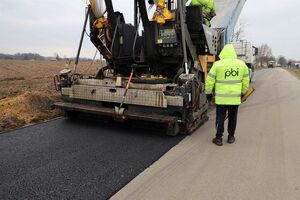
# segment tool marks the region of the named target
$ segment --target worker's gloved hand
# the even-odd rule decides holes
[[[243,100],[244,96],[246,95],[242,93],[241,96],[241,100]]]
[[[208,94],[206,95],[208,102],[212,102],[213,96],[212,94]]]

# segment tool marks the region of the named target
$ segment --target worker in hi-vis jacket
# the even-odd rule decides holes
[[[215,4],[214,0],[192,0],[190,5],[193,6],[202,6],[202,11],[204,24],[210,27],[211,26],[211,22],[210,22],[214,16],[216,16]]]
[[[237,55],[234,49],[233,45],[229,44],[224,47],[219,56],[220,60],[214,63],[212,67],[207,76],[206,87],[206,93],[208,101],[211,102],[213,98],[213,90],[214,90],[216,109],[216,127],[217,131],[216,136],[213,141],[216,145],[221,146],[224,144],[222,139],[224,130],[224,123],[227,111],[228,113],[228,138],[227,142],[231,144],[235,142],[235,133],[237,121],[238,108],[241,103],[241,99],[244,94],[248,91],[249,87],[249,70],[245,63],[237,58]]]

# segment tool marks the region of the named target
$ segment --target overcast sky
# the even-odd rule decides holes
[[[42,55],[51,56],[56,52],[61,56],[75,56],[76,54],[84,18],[84,8],[86,4],[86,0],[0,0],[0,53],[8,53],[13,54],[19,52],[23,53],[28,52],[40,53]],[[248,25],[245,31],[245,38],[257,45],[266,43],[273,47],[273,52],[275,56],[283,55],[289,58],[300,60],[300,8],[300,0],[248,0],[241,15],[241,20]],[[133,0],[113,0],[115,9],[125,13],[126,20],[132,22],[133,16]],[[86,38],[83,48],[82,55],[86,57],[92,57],[95,50],[91,43]]]

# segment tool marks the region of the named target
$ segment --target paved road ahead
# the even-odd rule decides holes
[[[4,134],[0,135],[0,200],[13,199],[96,199],[98,200],[106,199],[114,194],[136,176],[149,166],[166,152],[180,141],[183,137],[171,138],[161,134],[156,134],[151,131],[147,131],[140,129],[130,129],[123,126],[118,127],[87,121],[61,119]]]
[[[240,108],[237,132],[237,142],[233,145],[226,144],[221,148],[210,143],[214,133],[214,117],[194,134],[184,140],[148,169],[141,174],[111,199],[115,200],[122,199],[139,200],[146,199],[183,200],[183,199],[227,200],[300,200],[300,81],[283,69],[264,69],[256,73],[255,81],[256,93]]]

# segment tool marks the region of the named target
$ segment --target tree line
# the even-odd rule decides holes
[[[10,54],[6,54],[0,53],[0,59],[5,60],[35,60],[39,61],[48,60],[53,60],[57,61],[62,60],[72,60],[75,58],[60,57],[59,54],[55,53],[54,54],[51,58],[51,56],[49,57],[41,56],[40,54],[34,53],[17,53],[12,55]],[[92,59],[86,58],[80,58],[80,60],[85,61],[91,60]]]
[[[283,67],[291,66],[295,66],[296,61],[289,59],[285,58],[287,57],[281,56],[277,57],[273,56],[272,49],[268,44],[263,44],[258,47],[258,54],[256,57],[256,64],[259,68],[260,67],[267,65],[269,61],[274,61],[279,65]],[[58,53],[53,53],[55,54],[51,57],[46,57],[36,53],[17,53],[12,55],[8,54],[4,54],[0,53],[0,59],[5,60],[37,60],[41,61],[46,60],[57,60],[55,61],[64,60],[72,60],[75,58],[60,57]],[[87,58],[82,58],[80,60],[85,61],[92,60]]]
[[[262,67],[267,65],[269,61],[273,61],[277,63],[279,66],[284,67],[294,67],[297,62],[297,61],[291,59],[287,59],[285,56],[281,55],[276,58],[273,54],[272,52],[272,48],[267,44],[263,44],[258,47],[258,54],[256,57],[256,64],[258,67]]]
[[[35,53],[17,53],[12,55],[8,54],[0,54],[0,59],[11,60],[46,60],[47,58]]]

